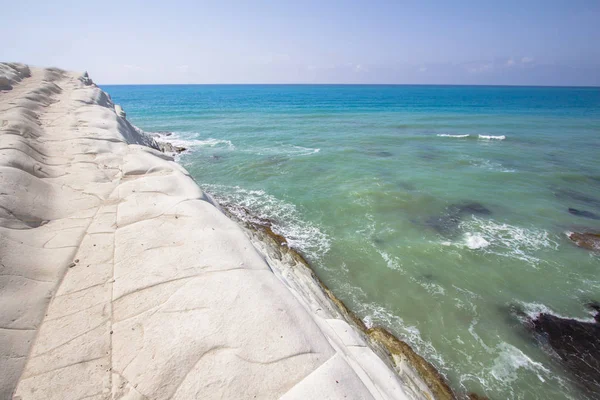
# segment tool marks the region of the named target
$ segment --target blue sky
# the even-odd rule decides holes
[[[571,0],[471,1],[312,1],[199,1],[176,0],[168,1],[96,1],[0,0],[0,34],[3,40],[0,50],[0,60],[25,62],[30,64],[88,71],[94,80],[102,84],[121,83],[410,83],[556,85],[600,85],[600,1]]]

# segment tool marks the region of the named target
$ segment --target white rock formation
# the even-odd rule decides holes
[[[366,343],[367,336],[348,324],[308,271],[277,264],[264,248],[262,254],[238,225],[223,214],[199,188],[184,169],[158,150],[153,139],[140,133],[117,112],[109,97],[84,76],[55,69],[40,69],[0,64],[0,75],[12,89],[0,93],[0,399],[146,399],[371,399],[433,398],[428,388],[417,378],[394,372],[391,361],[380,359]]]
[[[11,90],[13,85],[19,82],[23,79],[30,76],[30,70],[28,66],[23,64],[15,63],[0,63],[0,90]]]

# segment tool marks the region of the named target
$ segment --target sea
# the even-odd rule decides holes
[[[273,231],[286,237],[290,246],[302,253],[325,284],[369,326],[386,326],[436,367],[461,397],[471,392],[494,399],[578,399],[594,397],[578,388],[576,374],[565,369],[558,356],[525,328],[523,313],[533,318],[542,313],[594,321],[585,303],[600,300],[600,254],[577,247],[568,237],[569,232],[600,229],[600,179],[600,88],[395,85],[122,85],[101,87],[125,110],[129,121],[147,132],[160,132],[164,139],[189,149],[177,157],[203,190],[240,218],[270,220]]]

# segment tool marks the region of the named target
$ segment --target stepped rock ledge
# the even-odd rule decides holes
[[[268,241],[268,236],[234,222],[196,184],[186,170],[161,151],[158,143],[128,122],[124,111],[85,74],[4,63],[0,65],[0,380],[0,399],[348,399],[414,399],[453,398],[452,392],[427,362],[383,329],[368,329],[323,286],[299,255]]]

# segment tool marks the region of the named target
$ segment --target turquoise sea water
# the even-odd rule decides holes
[[[570,207],[600,215],[600,88],[571,88],[424,86],[305,86],[217,85],[213,86],[107,86],[103,87],[126,111],[131,122],[148,132],[171,131],[173,141],[192,150],[179,158],[201,187],[242,216],[242,206],[257,216],[275,221],[274,230],[287,237],[292,245],[307,256],[322,280],[368,324],[385,325],[435,365],[461,394],[472,391],[494,398],[544,399],[587,398],[573,385],[574,378],[530,337],[508,310],[515,305],[532,315],[544,311],[580,318],[591,318],[582,305],[591,300],[600,300],[600,257],[573,245],[564,232],[582,229],[600,230],[600,221],[569,214]]]

